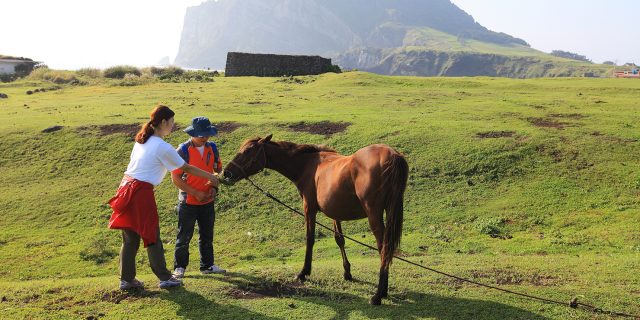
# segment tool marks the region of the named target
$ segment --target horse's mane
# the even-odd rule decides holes
[[[327,152],[331,152],[335,153],[337,151],[324,145],[300,144],[296,144],[291,142],[283,141],[278,142],[270,142],[278,146],[282,149],[288,150],[290,154],[309,153]]]
[[[276,142],[274,141],[270,141],[269,144],[276,146],[280,149],[287,150],[288,153],[292,155],[303,153],[331,152],[336,153],[337,151],[333,149],[323,145],[301,144],[297,144],[292,142],[284,141],[280,141]],[[253,138],[245,141],[242,145],[241,150],[245,148],[248,144],[257,142],[261,138]]]

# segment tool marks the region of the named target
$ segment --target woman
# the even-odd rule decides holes
[[[170,134],[174,125],[174,117],[175,113],[166,106],[158,105],[152,112],[149,122],[145,123],[137,134],[127,170],[115,197],[108,202],[114,210],[109,223],[109,228],[116,229],[122,229],[123,242],[120,254],[120,290],[144,287],[144,283],[136,279],[135,260],[141,237],[147,250],[150,265],[153,272],[160,280],[159,288],[168,288],[182,285],[181,280],[174,277],[167,268],[162,243],[160,237],[158,213],[154,195],[153,188],[161,183],[167,172],[179,169],[189,174],[207,179],[213,187],[218,187],[217,175],[199,169],[186,163],[171,145],[162,139]]]

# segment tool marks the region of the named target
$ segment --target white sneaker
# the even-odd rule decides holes
[[[127,290],[131,289],[142,288],[144,287],[144,283],[143,282],[136,279],[135,279],[131,281],[120,280],[120,290]]]
[[[212,266],[206,269],[202,270],[201,271],[202,274],[221,274],[226,273],[226,270],[223,269],[215,265],[212,265]]]
[[[185,273],[185,268],[179,267],[174,270],[173,276],[178,279],[182,279],[184,277]]]
[[[173,275],[170,279],[162,281],[160,281],[159,286],[159,288],[164,289],[180,286],[183,284],[181,280],[176,278]]]

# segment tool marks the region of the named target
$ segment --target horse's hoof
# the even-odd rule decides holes
[[[352,281],[353,279],[352,275],[349,273],[345,273],[344,275],[344,279],[347,281]]]
[[[374,295],[369,301],[370,304],[373,305],[381,305],[381,297]]]
[[[301,273],[296,276],[296,280],[297,280],[303,283],[306,281],[306,275]]]

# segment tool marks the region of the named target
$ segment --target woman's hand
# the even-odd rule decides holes
[[[218,175],[217,173],[213,173],[209,178],[208,176],[209,181],[206,185],[216,189],[218,188],[220,184]]]

